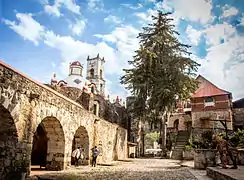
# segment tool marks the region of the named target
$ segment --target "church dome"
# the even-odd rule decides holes
[[[79,61],[75,61],[71,63],[70,66],[78,66],[82,67],[81,63]]]

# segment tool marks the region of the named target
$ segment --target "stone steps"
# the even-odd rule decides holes
[[[244,166],[238,166],[238,169],[223,169],[219,167],[207,167],[206,172],[207,170],[207,175],[214,180],[244,180]]]
[[[177,136],[175,145],[171,153],[171,159],[173,159],[182,160],[183,158],[183,151],[185,147],[186,142],[187,143],[189,135],[188,136],[188,132],[183,131],[179,131]]]

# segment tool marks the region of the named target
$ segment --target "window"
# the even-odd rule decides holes
[[[101,73],[103,73],[101,69],[100,72],[100,79],[103,79],[103,74]]]
[[[213,102],[214,101],[212,97],[206,97],[205,100],[205,102]]]
[[[90,71],[90,78],[93,79],[94,79],[94,71],[93,67]]]
[[[102,89],[103,87],[102,83],[101,85],[100,83],[100,91],[104,90]]]
[[[178,129],[179,123],[179,119],[176,119],[174,122],[174,127],[177,131]]]
[[[97,106],[98,105],[94,104],[93,114],[97,115],[95,114],[97,114]]]
[[[213,97],[206,97],[204,103],[205,107],[208,106],[214,106],[215,104]]]
[[[92,85],[91,90],[91,92],[94,93],[94,87]]]

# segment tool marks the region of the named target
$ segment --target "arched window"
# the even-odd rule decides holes
[[[214,99],[211,97],[206,97],[205,100],[205,102],[214,102]]]
[[[93,79],[94,79],[94,71],[93,67],[90,71],[90,78]]]
[[[178,129],[179,123],[179,119],[176,119],[174,122],[174,127],[177,131]]]
[[[214,106],[215,104],[213,97],[206,97],[204,103],[205,107],[208,106]]]
[[[91,90],[91,92],[94,93],[94,87],[92,85]]]
[[[104,71],[100,70],[100,79],[103,79],[103,72]]]

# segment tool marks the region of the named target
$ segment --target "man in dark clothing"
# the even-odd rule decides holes
[[[95,147],[91,149],[92,153],[92,166],[96,167],[94,166],[96,166],[96,161],[97,157],[99,154],[99,150],[96,145]]]

